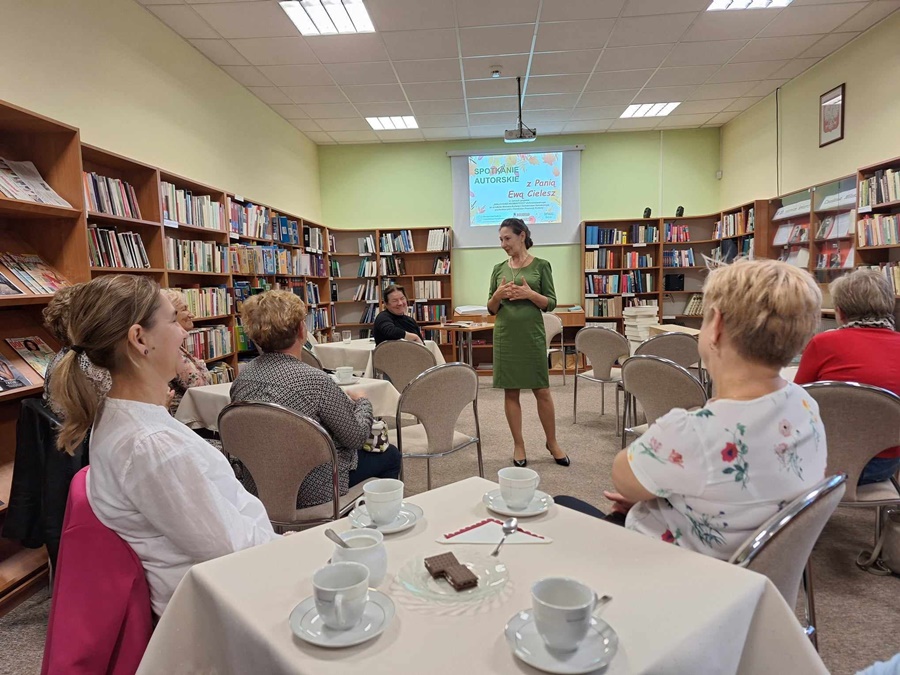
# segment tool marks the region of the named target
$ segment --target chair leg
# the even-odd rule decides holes
[[[619,434],[619,401],[618,388],[619,387],[615,386],[614,391],[615,402],[615,406],[616,414],[615,412],[616,424],[616,433]]]
[[[431,472],[431,462],[430,458],[426,458],[426,463],[427,485],[427,490],[431,490],[432,485]]]
[[[600,383],[601,389],[601,416],[605,415],[605,389],[606,385],[605,381]]]
[[[878,506],[880,507],[876,507],[875,535],[873,547],[876,549],[880,540],[883,526],[883,507]]]
[[[804,570],[802,579],[805,592],[806,604],[806,623],[805,632],[816,650],[818,651],[817,632],[816,625],[814,595],[812,576],[811,559],[809,559]]]
[[[579,378],[576,372],[574,386],[573,412],[573,424],[577,424],[577,404],[578,382]]]
[[[477,450],[477,454],[479,474],[480,477],[484,478],[484,471],[483,462],[482,447],[480,437],[476,445]]]

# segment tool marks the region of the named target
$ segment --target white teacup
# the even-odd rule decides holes
[[[338,381],[343,383],[350,382],[353,376],[353,370],[352,366],[340,366],[335,369],[336,377]]]
[[[532,469],[516,467],[505,467],[498,472],[501,496],[508,507],[512,509],[524,509],[529,505],[533,498],[540,481],[540,475]]]
[[[378,479],[364,484],[364,495],[356,503],[357,508],[364,502],[369,516],[376,525],[386,525],[394,521],[399,514],[403,498],[404,486],[402,481],[394,479]]]
[[[313,576],[314,599],[317,611],[325,626],[334,630],[348,630],[357,624],[361,618],[368,600],[369,568],[359,562],[337,562],[319,569]]]
[[[350,548],[346,548],[336,545],[332,554],[332,562],[352,561],[363,564],[370,570],[369,584],[373,587],[379,586],[384,579],[387,569],[387,557],[383,534],[377,530],[368,528],[349,530],[338,535],[347,543]]]
[[[598,601],[598,595],[589,587],[573,579],[558,577],[550,577],[535,582],[532,587],[532,607],[536,628],[548,648],[563,652],[575,651],[587,635],[593,613]]]

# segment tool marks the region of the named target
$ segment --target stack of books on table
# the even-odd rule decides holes
[[[627,307],[622,310],[624,319],[625,335],[632,346],[632,350],[645,340],[650,337],[649,327],[658,323],[658,307],[654,306],[639,306],[637,307]]]

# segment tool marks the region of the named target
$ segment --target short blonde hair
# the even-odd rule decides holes
[[[884,275],[880,271],[869,269],[860,269],[839,278],[830,284],[830,293],[834,304],[848,322],[866,319],[882,320],[886,319],[893,320],[895,303],[894,291]]]
[[[721,267],[711,272],[704,286],[704,320],[709,320],[714,310],[719,310],[723,319],[724,330],[740,355],[749,360],[772,366],[784,367],[799,353],[815,332],[820,321],[822,294],[811,275],[806,271],[783,262],[771,260],[739,260],[733,264]]]
[[[170,302],[177,311],[178,311],[180,307],[187,307],[187,306],[183,292],[179,289],[173,288],[162,288],[161,292]]]
[[[263,352],[276,352],[290,348],[297,340],[300,327],[306,319],[307,311],[305,303],[293,292],[282,290],[271,290],[251,297],[243,302],[241,313],[242,322],[247,335]]]

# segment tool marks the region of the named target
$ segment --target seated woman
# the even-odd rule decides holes
[[[699,410],[674,409],[649,426],[648,431],[616,456],[611,474],[616,493],[606,493],[618,514],[625,513],[626,528],[726,561],[746,538],[784,505],[823,479],[826,465],[825,437],[816,402],[798,385],[784,381],[778,373],[807,343],[819,322],[821,293],[809,273],[780,261],[740,261],[711,272],[704,287],[704,315],[699,341],[700,354],[714,384],[716,396]],[[602,516],[593,506],[564,496],[559,503]]]
[[[262,504],[240,486],[226,457],[170,416],[165,406],[169,382],[176,374],[185,332],[177,320],[176,312],[154,281],[142,276],[115,275],[99,277],[75,291],[71,300],[69,331],[73,344],[54,372],[51,387],[52,398],[66,413],[57,441],[60,448],[72,454],[92,425],[87,491],[91,506],[98,519],[126,541],[141,561],[149,583],[153,612],[161,616],[179,581],[194,564],[277,539]],[[82,354],[111,373],[112,387],[102,401],[76,361]]]
[[[373,331],[374,339],[376,344],[390,340],[408,340],[422,344],[423,340],[421,331],[415,320],[407,315],[408,301],[403,286],[391,284],[384,289],[382,295],[385,308],[375,319]]]
[[[174,415],[187,389],[191,387],[208,385],[212,383],[209,372],[204,361],[195,357],[182,345],[180,349],[181,361],[175,378],[170,382],[169,387],[173,391],[168,407],[170,414]],[[176,310],[178,318],[178,322],[185,331],[189,331],[194,328],[193,317],[186,304],[182,293],[175,289],[163,289],[163,292]]]
[[[275,290],[252,296],[243,303],[241,313],[242,323],[249,339],[253,341],[263,353],[243,368],[231,387],[231,401],[259,401],[276,403],[292,409],[320,423],[333,438],[338,452],[340,494],[347,494],[348,488],[370,478],[398,478],[401,466],[400,450],[390,445],[384,453],[372,453],[362,449],[371,432],[373,420],[372,404],[366,399],[346,394],[327,373],[311,367],[300,361],[306,338],[306,308],[302,300],[290,291]],[[304,480],[298,494],[297,508],[303,508],[329,502],[333,499],[332,469],[330,463],[317,466]]]
[[[830,292],[839,328],[815,335],[804,350],[794,382],[801,384],[829,380],[855,382],[881,387],[900,395],[900,335],[894,329],[894,293],[886,278],[879,271],[859,269],[832,282]],[[900,445],[885,450],[868,462],[857,484],[864,485],[889,479],[900,467]]]

